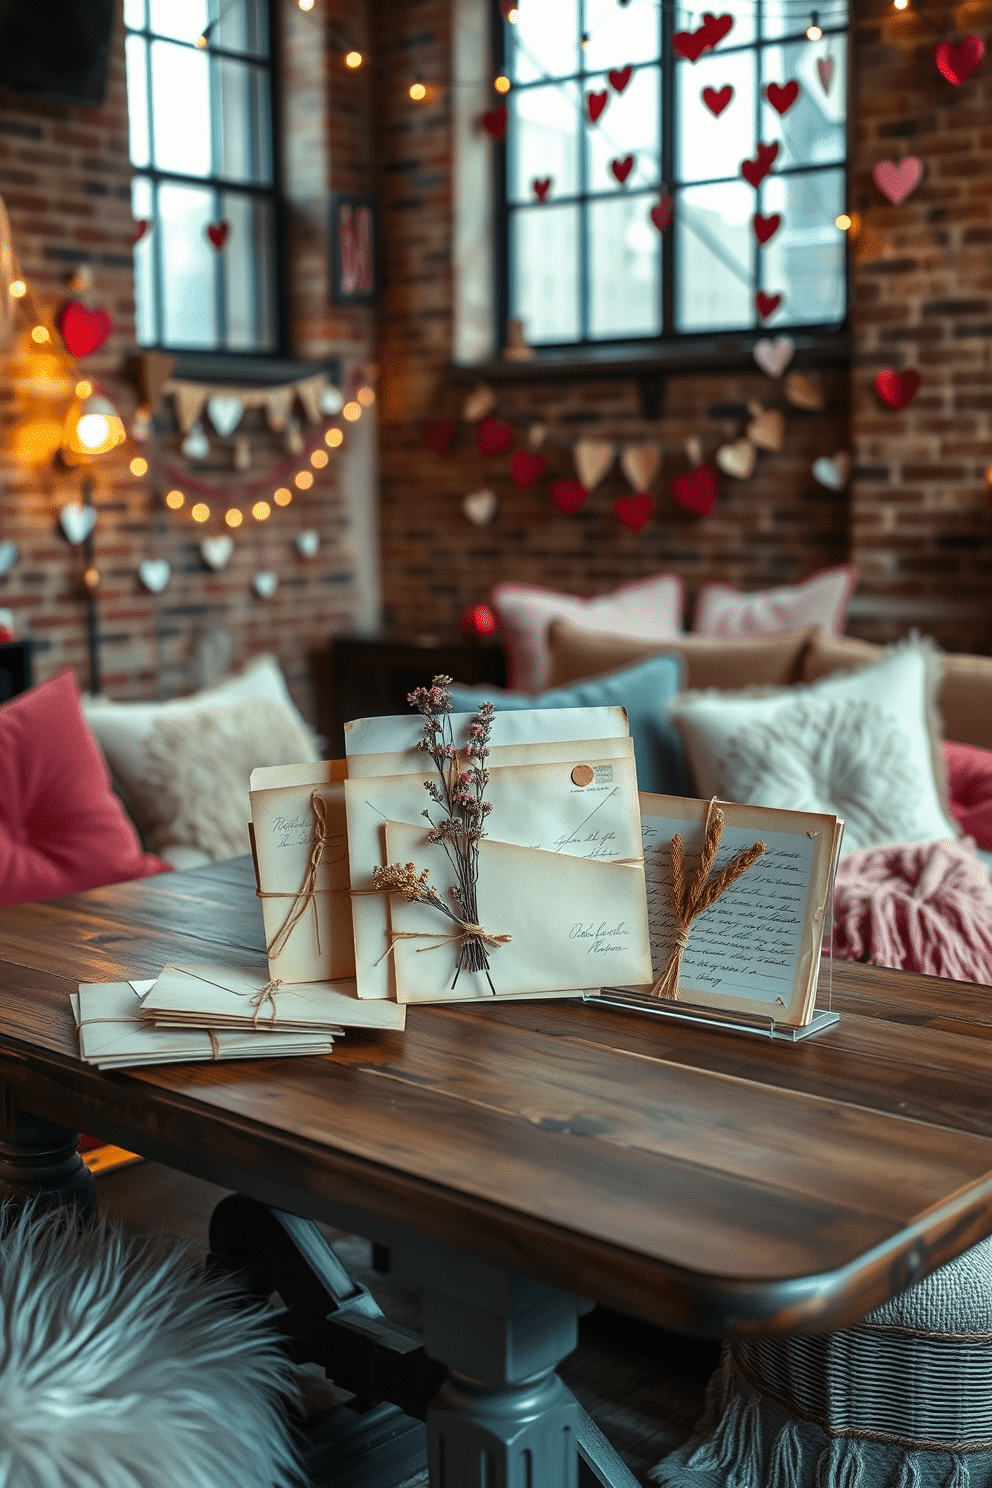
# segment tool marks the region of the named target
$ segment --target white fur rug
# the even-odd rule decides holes
[[[241,1308],[229,1286],[206,1279],[184,1250],[166,1252],[155,1242],[130,1240],[103,1223],[81,1232],[63,1212],[29,1211],[13,1220],[0,1208],[0,1488],[279,1488],[299,1481],[299,1472],[284,1414],[283,1400],[294,1395],[293,1372],[262,1312]]]

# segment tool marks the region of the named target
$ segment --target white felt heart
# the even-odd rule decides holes
[[[795,355],[795,345],[791,338],[783,335],[774,339],[764,338],[756,343],[753,350],[753,357],[758,366],[769,376],[775,378],[780,377]]]
[[[93,532],[97,519],[96,508],[76,503],[71,503],[62,507],[59,516],[60,525],[65,536],[72,545],[81,544]]]
[[[300,532],[294,540],[294,544],[299,554],[308,559],[314,558],[319,550],[320,542],[320,537],[317,531],[311,529]]]
[[[233,552],[234,543],[231,537],[225,535],[204,538],[200,544],[200,550],[203,560],[208,567],[215,571],[223,569],[229,561]]]
[[[748,479],[754,471],[757,455],[756,448],[746,439],[740,439],[731,444],[720,447],[717,451],[715,457],[717,465],[724,473],[739,479]]]
[[[225,394],[214,394],[207,400],[207,410],[213,427],[221,437],[229,437],[238,426],[244,415],[244,406],[240,399],[233,395]]]
[[[271,571],[260,571],[253,576],[252,586],[256,594],[263,599],[270,599],[274,594],[278,586],[278,575]]]
[[[581,484],[589,491],[593,490],[609,471],[615,459],[615,447],[611,442],[584,437],[577,442],[574,452],[575,469]]]
[[[319,408],[321,413],[326,416],[332,417],[340,413],[344,405],[344,397],[340,390],[334,385],[329,385],[324,388],[319,397]]]
[[[646,491],[658,468],[661,456],[659,447],[654,443],[626,446],[621,454],[620,461],[621,467],[626,478],[636,492]]]
[[[495,516],[498,506],[498,500],[496,495],[491,489],[483,489],[466,495],[463,499],[462,506],[465,516],[473,523],[480,526],[488,524]]]
[[[466,422],[477,422],[486,417],[492,410],[495,404],[495,395],[489,387],[482,385],[469,394],[463,405],[462,416]]]
[[[201,425],[197,423],[190,430],[180,445],[181,452],[189,459],[204,459],[210,454],[210,445],[209,440]]]
[[[171,576],[171,566],[166,559],[145,559],[139,565],[138,572],[140,580],[147,590],[154,594],[159,594],[164,590]]]
[[[762,449],[770,451],[779,451],[783,448],[785,427],[783,415],[779,409],[763,409],[756,405],[753,420],[747,425],[746,434],[751,443]]]
[[[851,457],[848,452],[837,452],[831,457],[821,456],[813,463],[812,474],[820,484],[831,490],[840,491],[847,483],[851,470]]]
[[[0,544],[0,575],[6,573],[19,559],[19,549],[13,541],[7,540]]]

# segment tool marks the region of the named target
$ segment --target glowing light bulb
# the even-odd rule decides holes
[[[271,507],[268,502],[260,500],[255,503],[252,507],[252,515],[256,520],[261,521],[267,520],[271,514]]]
[[[16,279],[9,285],[9,294],[14,298],[18,299],[23,297],[27,292],[27,287],[26,282],[20,279]]]
[[[209,45],[208,38],[206,34],[201,33],[195,40],[195,46],[199,49],[203,50]]]
[[[510,90],[511,84],[510,79],[504,75],[500,75],[494,81],[494,87],[497,92],[501,94],[505,94]]]
[[[233,529],[240,527],[244,519],[241,511],[236,508],[231,508],[226,511],[225,516],[225,521],[228,526]]]
[[[83,379],[78,382],[75,386],[75,393],[77,397],[83,400],[91,396],[94,387],[90,381]]]
[[[167,492],[165,499],[166,505],[173,510],[178,510],[182,508],[185,503],[185,498],[184,493],[177,489]]]
[[[144,476],[148,470],[148,462],[143,458],[139,456],[132,459],[129,466],[131,474],[137,477]]]
[[[345,64],[348,68],[354,70],[362,66],[363,58],[361,52],[354,50],[347,53],[344,58]]]
[[[587,50],[590,43],[590,38],[588,33],[583,32],[581,38],[581,46],[583,50]]]
[[[908,0],[893,0],[894,8],[897,10],[901,11],[906,9],[908,5]]]
[[[358,389],[356,396],[358,403],[364,408],[370,407],[375,401],[375,391],[371,387],[366,385]]]
[[[299,9],[303,12],[310,12],[314,7],[315,0],[298,0]]]
[[[191,513],[192,519],[198,523],[204,523],[210,518],[210,509],[208,505],[202,502],[195,504],[192,508]]]
[[[106,453],[127,439],[122,419],[111,403],[104,396],[92,395],[85,398],[82,402],[75,425],[68,430],[67,447],[72,453],[85,455]]]
[[[354,422],[360,419],[362,411],[361,405],[356,401],[346,403],[342,412],[345,419],[350,422]]]
[[[284,507],[290,504],[292,500],[292,493],[290,489],[285,487],[281,487],[276,490],[273,499],[278,506]]]
[[[324,438],[327,445],[331,448],[337,448],[343,443],[343,434],[341,430],[337,428],[332,428],[326,431]]]
[[[518,24],[519,18],[519,9],[515,8],[511,8],[507,14],[507,20],[509,24],[514,25]]]
[[[847,213],[841,213],[835,219],[835,225],[840,231],[845,232],[849,231],[853,224],[852,218]]]
[[[37,325],[32,328],[31,335],[32,340],[38,344],[44,344],[50,340],[49,332],[43,325]]]
[[[806,31],[806,35],[807,39],[814,42],[820,40],[823,34],[822,29],[819,25],[817,13],[814,11],[811,16],[811,22]]]
[[[317,469],[323,469],[329,464],[329,456],[324,450],[317,449],[312,452],[310,458],[311,464]]]
[[[425,99],[427,92],[426,86],[422,83],[416,82],[409,87],[409,95],[412,100],[418,102]]]
[[[294,483],[299,490],[308,490],[313,486],[314,478],[311,472],[306,470],[302,470],[297,473],[294,478]]]

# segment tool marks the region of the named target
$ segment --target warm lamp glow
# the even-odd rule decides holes
[[[178,510],[182,508],[185,502],[185,494],[177,489],[175,489],[168,492],[165,498],[166,504],[171,510]]]
[[[38,468],[48,465],[62,444],[63,426],[60,420],[33,418],[15,427],[11,434],[10,449],[19,463]]]
[[[195,45],[197,48],[202,50],[206,48],[209,44],[207,35],[202,33],[195,39]]]
[[[503,94],[509,92],[511,85],[510,79],[504,75],[499,75],[494,81],[494,88],[498,93]]]
[[[841,213],[835,219],[835,225],[840,231],[845,232],[849,231],[853,224],[852,219],[847,213]]]
[[[315,0],[298,0],[299,9],[303,12],[310,12],[314,7]]]
[[[893,0],[894,8],[901,11],[907,8],[908,4],[908,0]]]
[[[84,378],[75,385],[75,393],[78,398],[83,400],[91,396],[93,392],[93,384]]]
[[[310,458],[311,464],[317,469],[323,469],[329,464],[329,457],[325,451],[317,449],[312,452]]]
[[[820,40],[823,34],[822,29],[819,24],[817,13],[814,11],[811,16],[811,22],[806,31],[806,35],[807,39],[814,42]]]
[[[362,411],[361,405],[357,402],[352,401],[345,404],[343,411],[343,417],[350,422],[354,422],[360,419]]]
[[[345,63],[348,68],[353,70],[358,68],[362,65],[363,57],[359,51],[354,50],[347,53],[344,59]]]
[[[409,87],[409,95],[412,100],[418,102],[422,101],[426,98],[427,92],[426,86],[420,82],[416,82]]]
[[[36,325],[31,332],[31,338],[35,343],[40,345],[48,342],[50,338],[48,330],[42,325]]]
[[[269,503],[265,501],[257,501],[252,508],[252,515],[256,520],[261,521],[267,520],[271,514],[271,507]]]
[[[298,472],[294,478],[294,483],[299,490],[308,490],[313,486],[314,478],[311,472],[304,470]]]
[[[199,523],[205,522],[209,519],[210,513],[209,505],[202,503],[197,503],[192,507],[191,514],[193,520]]]
[[[225,521],[227,525],[233,529],[239,528],[243,521],[243,514],[238,508],[230,508],[225,514]]]
[[[325,432],[325,443],[331,448],[337,448],[343,443],[343,434],[341,430],[337,428],[331,428]]]
[[[9,293],[11,297],[19,299],[25,296],[27,292],[27,286],[24,280],[16,279],[9,285]]]
[[[281,487],[276,490],[274,494],[274,501],[279,507],[284,507],[290,504],[292,500],[292,493],[290,489],[285,487]]]
[[[358,389],[356,396],[359,403],[362,407],[370,407],[375,401],[375,392],[373,388],[366,385]]]
[[[92,395],[83,399],[76,415],[71,410],[67,423],[67,436],[63,447],[72,455],[92,456],[105,454],[126,440],[126,433],[123,422],[113,405],[105,398],[99,395]]]
[[[519,10],[516,8],[511,8],[507,13],[506,18],[509,24],[516,25],[519,20]]]
[[[142,477],[148,472],[148,462],[143,458],[139,456],[133,459],[130,463],[130,467],[131,474],[137,477]]]

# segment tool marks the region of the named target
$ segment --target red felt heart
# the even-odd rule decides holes
[[[447,452],[453,445],[456,433],[456,425],[454,419],[446,418],[432,421],[427,424],[423,433],[423,441],[426,447],[436,454],[441,455]]]
[[[560,478],[551,483],[550,490],[550,498],[555,507],[564,515],[568,516],[573,515],[585,504],[589,494],[588,490],[577,480]]]
[[[642,492],[637,494],[620,496],[614,503],[614,513],[619,521],[633,533],[640,533],[650,520],[653,510],[654,502],[650,493]]]
[[[483,455],[495,455],[503,452],[513,443],[513,431],[511,427],[492,417],[487,417],[478,424],[476,430],[477,446]]]
[[[686,58],[694,63],[710,43],[707,39],[705,28],[701,28],[695,32],[675,32],[672,37],[672,47],[676,55]]]
[[[590,123],[595,123],[603,112],[608,100],[607,90],[594,93],[589,93],[586,100],[588,116]]]
[[[549,177],[542,179],[534,179],[532,182],[533,189],[539,201],[544,201],[553,183],[553,177]]]
[[[781,223],[781,217],[778,213],[765,216],[756,212],[754,219],[754,230],[759,244],[765,244],[777,231]]]
[[[614,69],[609,71],[607,75],[611,85],[618,94],[623,92],[630,80],[633,69],[631,65],[627,65],[621,69]]]
[[[226,220],[217,223],[209,224],[206,229],[207,235],[214,248],[218,251],[223,250],[229,237],[230,225]]]
[[[621,159],[615,159],[610,162],[610,168],[617,181],[621,184],[625,182],[633,167],[635,158],[632,154]]]
[[[114,321],[105,309],[91,309],[81,302],[73,300],[66,303],[59,312],[57,324],[67,348],[73,357],[81,359],[95,352],[108,340],[114,329]]]
[[[666,195],[650,210],[651,221],[660,232],[664,233],[669,226],[673,213],[674,204],[672,196]]]
[[[755,160],[745,160],[741,166],[741,173],[748,182],[756,188],[768,173],[779,151],[779,141],[768,145],[758,143]]]
[[[797,81],[793,80],[781,86],[774,83],[768,83],[766,90],[766,97],[768,102],[780,115],[784,115],[794,104],[800,92],[800,86]]]
[[[764,320],[771,316],[781,303],[783,298],[781,294],[771,295],[759,290],[756,294],[756,302],[759,318]]]
[[[537,483],[547,473],[548,461],[543,455],[526,450],[518,450],[513,455],[511,461],[511,472],[514,483],[518,489],[525,490]]]
[[[508,120],[508,112],[505,106],[501,106],[485,113],[482,118],[482,128],[494,139],[501,142],[506,139]]]
[[[733,87],[729,83],[718,90],[708,86],[702,90],[701,98],[705,105],[715,117],[719,117],[731,101],[734,91]]]
[[[699,516],[708,516],[714,508],[717,500],[717,483],[715,473],[709,465],[699,465],[691,472],[677,476],[672,481],[670,491],[673,500],[689,512]]]
[[[134,220],[132,231],[132,246],[136,246],[146,234],[152,225],[150,220],[146,219]]]
[[[916,156],[908,156],[898,163],[890,160],[884,160],[877,162],[872,171],[873,180],[881,193],[894,205],[901,205],[916,188],[922,179],[924,171],[923,161]]]
[[[969,35],[957,46],[945,41],[938,44],[935,49],[934,58],[937,67],[947,81],[958,87],[975,72],[985,52],[984,42],[977,36]]]
[[[911,403],[922,382],[919,372],[912,368],[899,373],[891,369],[885,369],[876,376],[874,385],[879,397],[892,409],[898,411],[903,409]]]
[[[730,32],[734,24],[734,17],[728,13],[717,17],[710,13],[704,13],[702,29],[706,38],[706,46],[714,47]]]

